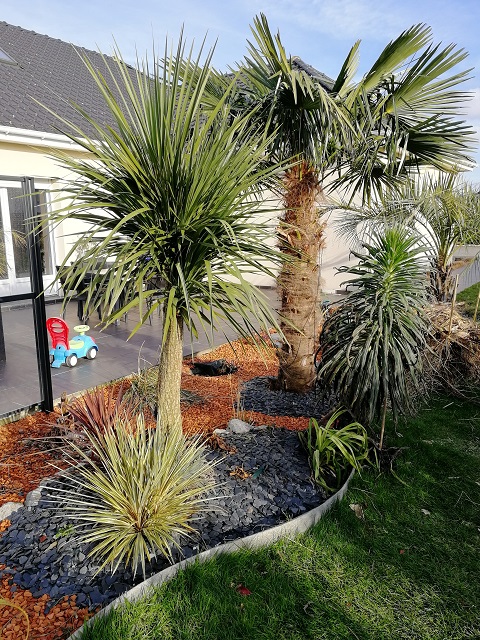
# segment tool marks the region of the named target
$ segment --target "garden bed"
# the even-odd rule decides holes
[[[218,493],[220,507],[195,524],[200,535],[183,545],[175,560],[188,557],[212,546],[268,528],[320,504],[326,496],[310,482],[308,461],[294,432],[307,427],[309,414],[321,415],[323,407],[314,394],[299,407],[290,393],[293,416],[271,415],[260,410],[264,404],[273,413],[288,413],[285,403],[280,412],[273,409],[277,400],[266,384],[266,377],[275,374],[277,361],[272,350],[260,353],[246,341],[237,341],[233,346],[225,345],[199,359],[224,358],[239,367],[237,371],[226,376],[204,377],[192,375],[189,358],[184,361],[182,387],[200,397],[202,401],[183,407],[184,431],[190,435],[198,433],[208,436],[217,428],[224,428],[231,417],[240,417],[263,427],[243,436],[229,435],[224,438],[231,452],[214,470],[223,484]],[[3,523],[4,533],[0,543],[1,596],[11,599],[28,613],[32,627],[31,640],[61,638],[75,629],[100,606],[104,605],[138,581],[127,571],[112,577],[106,571],[93,578],[97,567],[88,561],[88,549],[72,544],[72,523],[54,518],[48,498],[48,481],[37,506],[21,509]],[[4,459],[1,478],[4,490],[0,500],[22,502],[26,494],[64,465],[61,452],[47,438],[52,435],[52,416],[37,414],[2,428]],[[22,623],[21,615],[8,607],[0,610],[4,638],[18,639]],[[147,568],[149,575],[164,568],[165,562],[160,560]],[[250,381],[244,403],[239,391],[245,381]],[[224,448],[209,455],[225,457]]]

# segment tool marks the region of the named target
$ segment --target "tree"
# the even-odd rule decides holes
[[[358,240],[362,233],[368,233],[378,224],[398,222],[418,230],[425,253],[429,261],[430,291],[438,301],[445,301],[452,288],[452,273],[453,257],[458,244],[468,244],[478,233],[478,224],[480,216],[480,206],[478,195],[470,184],[464,181],[455,173],[437,172],[433,175],[426,173],[423,177],[406,181],[399,189],[386,191],[379,200],[369,207],[358,209],[354,207],[350,209],[349,215],[339,226],[340,231],[348,238]]]
[[[300,162],[286,171],[283,186],[283,202],[284,216],[280,223],[279,244],[282,251],[297,258],[296,266],[286,263],[278,278],[281,300],[280,312],[287,319],[282,328],[287,339],[279,355],[278,385],[286,389],[299,392],[307,390],[314,380],[313,356],[315,336],[320,316],[318,309],[318,251],[324,242],[321,214],[325,209],[327,183],[345,189],[351,199],[357,196],[368,202],[386,187],[398,187],[406,175],[425,165],[445,170],[462,169],[473,165],[469,155],[474,140],[472,129],[456,119],[460,103],[470,96],[454,88],[467,78],[468,70],[449,74],[468,54],[452,45],[442,48],[431,43],[431,29],[423,24],[413,26],[387,45],[371,68],[358,83],[354,81],[358,68],[359,41],[354,45],[343,64],[337,79],[332,83],[286,54],[279,34],[272,36],[266,17],[262,14],[254,19],[254,43],[249,43],[249,55],[239,67],[241,81],[231,103],[239,114],[251,113],[259,125],[273,134],[269,156],[275,159],[296,156]]]
[[[421,227],[430,263],[430,281],[432,293],[438,301],[445,301],[452,287],[452,272],[453,256],[458,245],[467,243],[475,226],[471,223],[478,221],[478,198],[469,184],[460,180],[456,173],[425,176],[422,180],[407,186],[406,197],[410,196],[410,217],[411,223]]]
[[[379,448],[382,450],[387,408],[389,403],[394,417],[412,410],[422,368],[422,355],[428,329],[428,324],[423,311],[426,301],[426,265],[422,259],[423,249],[418,244],[418,236],[401,227],[394,227],[372,233],[371,241],[363,243],[363,253],[353,253],[360,260],[357,266],[341,268],[341,272],[351,276],[344,284],[353,287],[353,291],[341,302],[337,311],[325,321],[320,341],[321,357],[318,379],[324,388],[336,392],[340,404],[346,406],[357,421],[370,426],[375,419],[380,419],[380,431]]]
[[[225,97],[207,117],[202,107],[208,81],[211,51],[202,66],[200,57],[185,56],[181,39],[177,51],[150,67],[144,62],[134,75],[117,51],[115,62],[104,59],[110,75],[105,78],[85,60],[116,126],[108,127],[83,114],[95,133],[91,135],[71,123],[62,120],[62,131],[89,154],[86,160],[60,152],[52,155],[76,178],[61,187],[67,201],[60,212],[51,213],[54,224],[68,217],[87,223],[88,231],[77,240],[61,266],[67,290],[79,289],[86,272],[98,272],[88,290],[87,306],[103,306],[104,320],[107,324],[138,305],[141,317],[134,331],[161,305],[164,319],[158,381],[158,407],[162,425],[176,429],[181,427],[180,394],[183,330],[194,336],[200,327],[213,331],[219,319],[225,320],[242,335],[257,335],[258,325],[270,326],[276,323],[265,296],[245,280],[246,271],[271,272],[266,260],[279,262],[281,255],[265,243],[268,230],[254,221],[259,207],[259,193],[275,179],[283,164],[267,166],[264,159],[270,138],[252,131],[247,117],[230,119]],[[80,245],[85,249],[81,259],[69,265]]]

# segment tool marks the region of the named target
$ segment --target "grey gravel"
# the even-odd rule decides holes
[[[270,390],[270,377],[258,377],[245,382],[242,388],[241,397],[242,408],[246,411],[254,411],[273,416],[312,417],[319,418],[327,412],[332,404],[332,398],[323,398],[316,388],[305,394],[288,393],[282,390]]]

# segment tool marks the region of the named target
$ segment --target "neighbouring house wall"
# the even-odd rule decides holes
[[[351,254],[350,247],[344,238],[341,237],[335,227],[336,223],[346,212],[339,210],[330,214],[326,220],[325,237],[325,247],[320,251],[319,258],[320,272],[321,278],[320,283],[321,291],[325,293],[336,293],[346,290],[342,283],[348,277],[347,275],[338,273],[338,268],[342,266],[351,266],[357,263],[358,259]]]
[[[457,291],[461,291],[479,282],[480,282],[480,245],[459,245],[455,250],[453,258],[453,275],[459,275]]]

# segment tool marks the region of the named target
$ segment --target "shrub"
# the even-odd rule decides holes
[[[146,409],[150,410],[157,417],[157,400],[158,372],[158,366],[147,366],[143,368],[139,368],[138,372],[134,374],[131,379],[131,385],[124,395],[124,400],[143,411]],[[203,403],[203,398],[190,390],[181,389],[180,394],[181,404],[189,405]]]
[[[306,432],[298,434],[308,453],[315,481],[328,491],[336,490],[342,484],[347,468],[353,468],[360,472],[361,464],[368,456],[368,439],[366,431],[362,425],[357,422],[352,422],[342,427],[338,424],[341,416],[345,414],[346,410],[337,410],[328,420],[326,426],[320,425],[314,418],[310,419],[309,426]]]
[[[66,471],[66,482],[54,490],[53,499],[62,503],[63,514],[75,521],[75,526],[80,542],[94,544],[90,554],[101,563],[99,571],[109,565],[114,573],[122,561],[136,572],[140,564],[145,576],[145,563],[160,553],[171,558],[172,547],[179,547],[178,536],[190,534],[193,530],[190,524],[193,515],[201,509],[207,499],[204,493],[214,485],[208,475],[213,463],[206,461],[202,444],[198,439],[187,440],[181,432],[146,428],[142,415],[135,425],[117,416],[114,426],[109,424],[102,428],[83,429],[90,451],[86,452],[69,439],[65,441],[82,460],[82,464]]]
[[[114,386],[110,386],[106,388],[97,387],[90,391],[87,391],[66,406],[75,427],[88,431],[94,431],[105,428],[113,428],[120,415],[122,416],[129,422],[131,422],[140,409],[139,404],[134,398],[125,396],[125,390],[123,385],[116,394]]]
[[[318,372],[318,381],[324,385],[326,391],[333,390],[355,418],[368,426],[375,419],[381,419],[381,428],[379,448],[382,449],[387,403],[391,408],[394,418],[413,409],[414,390],[419,387],[422,368],[422,352],[425,345],[428,325],[424,312],[426,301],[426,269],[416,237],[403,228],[395,227],[372,235],[372,242],[364,245],[365,254],[353,252],[360,262],[355,266],[339,270],[344,273],[349,273],[355,276],[344,283],[356,288],[342,301],[335,313],[326,320],[320,342],[322,357]]]

